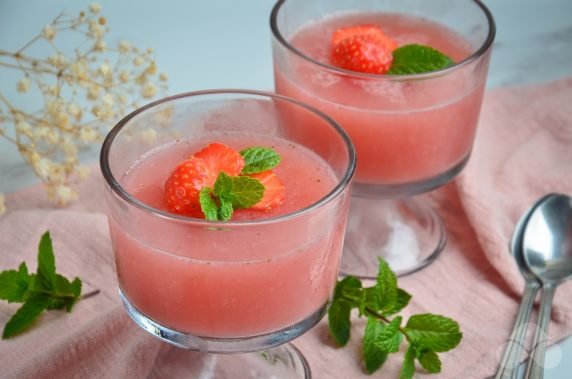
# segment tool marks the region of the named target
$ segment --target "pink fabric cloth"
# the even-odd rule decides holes
[[[444,314],[459,321],[465,337],[457,350],[441,355],[443,362],[442,378],[483,378],[494,374],[515,316],[523,286],[523,281],[507,249],[514,225],[525,210],[535,199],[548,192],[572,193],[572,78],[544,85],[496,90],[486,94],[477,138],[471,160],[461,175],[452,183],[428,196],[443,216],[449,235],[449,242],[441,257],[428,268],[400,280],[400,286],[414,295],[407,312],[431,312]],[[149,376],[157,353],[166,346],[137,328],[129,319],[119,301],[111,246],[105,217],[102,213],[102,180],[97,169],[89,180],[82,184],[80,202],[66,209],[54,209],[47,202],[41,188],[35,186],[7,196],[8,213],[0,217],[0,269],[15,268],[24,259],[34,271],[37,245],[41,233],[50,229],[55,246],[57,267],[66,276],[77,275],[84,279],[84,292],[97,288],[102,291],[99,295],[79,303],[71,314],[53,311],[44,314],[32,330],[13,339],[0,342],[0,376],[5,378],[140,378]],[[346,348],[336,348],[328,334],[326,320],[322,320],[316,327],[293,342],[306,355],[315,378],[364,378],[360,362],[360,343],[364,322],[355,322],[350,343]],[[572,333],[572,282],[558,288],[550,331],[550,340],[554,341]],[[402,357],[392,356],[381,371],[372,377],[397,377]],[[0,325],[4,324],[17,309],[17,305],[0,302]]]

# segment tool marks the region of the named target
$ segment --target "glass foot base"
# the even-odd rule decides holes
[[[180,348],[201,351],[207,351],[215,353],[233,353],[252,352],[272,348],[290,341],[306,332],[318,323],[326,312],[328,304],[325,304],[315,312],[299,322],[282,329],[274,331],[269,333],[251,336],[228,338],[218,338],[194,335],[169,328],[149,318],[132,305],[120,289],[120,297],[129,315],[138,326],[163,341]]]
[[[382,257],[390,266],[398,276],[410,274],[430,264],[444,248],[446,241],[446,236],[443,222],[437,213],[424,201],[417,198],[395,199],[384,199],[352,197],[350,210],[340,271],[342,275],[351,275],[363,278],[375,278],[378,270],[378,257]]]
[[[260,379],[264,378],[297,379],[312,378],[308,363],[300,351],[291,344],[286,344],[279,347],[252,353],[236,354],[213,354],[205,352],[186,350],[166,345],[161,350],[156,360],[152,370],[148,378],[159,379],[193,378],[200,379]]]

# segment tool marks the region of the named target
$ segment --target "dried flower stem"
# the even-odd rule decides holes
[[[108,47],[104,37],[110,31],[106,19],[99,15],[101,7],[97,4],[91,4],[88,9],[75,16],[62,12],[38,34],[14,52],[0,50],[0,68],[17,71],[23,75],[17,83],[17,91],[23,94],[36,90],[40,92],[44,105],[38,110],[22,109],[0,92],[0,136],[16,146],[20,154],[43,183],[51,200],[60,205],[64,205],[77,197],[71,185],[87,175],[87,169],[81,166],[78,157],[78,151],[83,147],[100,142],[112,125],[141,102],[155,97],[159,91],[165,92],[167,88],[167,76],[158,73],[151,49],[141,50],[123,40],[116,48]],[[65,33],[75,35],[80,40],[79,47],[67,54],[57,46],[57,36]],[[45,43],[52,51],[52,55],[40,59],[29,52],[37,43]],[[3,125],[14,126],[7,131]]]

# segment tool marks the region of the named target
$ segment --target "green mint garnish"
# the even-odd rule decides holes
[[[402,367],[400,373],[400,379],[408,379],[413,378],[415,371],[415,348],[413,344],[410,344],[404,356]]]
[[[231,219],[234,209],[251,207],[260,201],[264,195],[265,187],[259,180],[246,176],[230,176],[221,171],[215,182],[213,190],[206,187],[201,190],[199,197],[201,208],[207,220],[216,221],[216,220],[227,221]]]
[[[349,276],[338,282],[335,288],[333,300],[329,308],[328,315],[328,321],[331,334],[340,346],[345,346],[349,340],[351,326],[350,317],[351,311],[355,303],[359,301],[359,299],[350,298],[346,295],[351,291],[348,290],[354,290],[357,292],[362,288],[361,281],[355,277]]]
[[[234,211],[232,203],[224,198],[220,199],[219,215],[219,219],[225,221],[230,220]]]
[[[444,352],[453,349],[460,341],[462,335],[459,330],[459,325],[454,321],[448,318],[439,315],[429,314],[420,314],[410,317],[404,329],[417,346],[431,350],[435,352]]]
[[[201,207],[206,219],[210,221],[215,221],[219,219],[219,210],[217,205],[211,195],[212,191],[209,187],[205,187],[200,190],[199,196],[199,200]]]
[[[220,172],[216,180],[212,189],[207,187],[201,189],[199,196],[200,205],[206,219],[212,221],[226,221],[230,220],[235,209],[246,208],[250,208],[262,200],[265,191],[265,187],[259,180],[249,176],[248,175],[272,169],[280,163],[281,158],[273,149],[264,147],[250,147],[239,152],[245,161],[245,165],[239,176],[230,176],[224,172]]]
[[[386,74],[398,75],[419,74],[439,70],[450,66],[454,64],[453,60],[446,55],[431,47],[417,44],[410,44],[399,47],[393,51],[393,61],[390,68]]]
[[[242,150],[240,153],[245,160],[245,165],[242,171],[242,174],[253,174],[271,169],[277,166],[280,162],[281,158],[273,149],[264,147],[252,147]]]
[[[378,322],[376,318],[372,317],[368,317],[368,320],[365,331],[362,345],[365,367],[368,374],[372,374],[380,368],[384,364],[388,357],[388,353],[380,348],[376,342],[380,339],[381,334],[385,328],[385,324]]]
[[[328,311],[328,319],[330,332],[337,344],[344,347],[350,339],[351,321],[351,311],[356,308],[361,316],[368,317],[362,341],[363,356],[366,372],[370,374],[382,367],[390,354],[398,352],[404,340],[409,346],[405,354],[400,375],[400,379],[411,379],[415,372],[415,359],[429,373],[440,373],[442,364],[437,353],[451,350],[459,344],[462,338],[458,323],[446,317],[434,314],[420,314],[411,316],[404,326],[402,316],[397,315],[409,302],[411,295],[397,286],[397,278],[386,262],[380,259],[378,276],[375,285],[371,287],[364,287],[359,279],[349,276],[337,282],[332,303]]]
[[[429,373],[439,373],[441,370],[441,362],[438,356],[434,351],[428,350],[421,350],[417,357],[422,367]]]
[[[214,195],[223,200],[232,204],[233,208],[248,208],[259,202],[263,197],[265,189],[264,185],[257,179],[246,176],[230,176],[223,172],[221,172],[217,178],[214,187]]]
[[[37,258],[38,262],[36,274],[29,274],[25,261],[21,263],[18,270],[7,270],[0,273],[0,299],[10,302],[23,303],[22,305],[4,327],[2,338],[6,339],[14,336],[28,329],[44,310],[64,309],[69,313],[80,298],[82,283],[77,277],[71,282],[66,278],[56,273],[55,258],[50,235],[47,231],[41,238],[39,245]]]
[[[264,185],[257,179],[246,176],[239,176],[237,177],[232,177],[232,190],[227,194],[222,196],[227,198],[232,204],[234,208],[248,208],[258,203],[263,197],[265,190]]]

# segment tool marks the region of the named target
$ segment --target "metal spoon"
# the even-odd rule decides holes
[[[548,329],[553,299],[556,287],[572,277],[572,197],[560,194],[551,194],[531,214],[527,224],[527,231],[523,237],[523,247],[525,262],[533,273],[538,277],[542,284],[542,291],[538,323],[533,344],[533,350],[527,366],[525,378],[543,378],[545,352],[548,334]]]
[[[532,212],[549,196],[544,196],[536,201],[526,212],[520,219],[515,228],[512,237],[510,245],[510,250],[525,281],[525,287],[515,322],[501,361],[499,369],[494,379],[509,379],[516,378],[517,372],[517,361],[520,356],[532,308],[537,292],[540,287],[540,283],[537,278],[529,269],[524,259],[523,250],[523,239],[527,226],[528,221]]]

